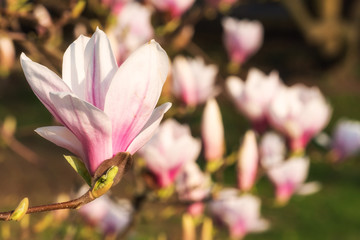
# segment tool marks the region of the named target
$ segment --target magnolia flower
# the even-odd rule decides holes
[[[252,187],[256,179],[257,167],[258,169],[259,155],[258,150],[255,133],[251,130],[248,130],[245,135],[243,142],[239,150],[238,155],[237,169],[238,173],[237,176],[239,190],[240,189],[244,191],[249,191]]]
[[[215,99],[213,98],[208,100],[205,107],[203,114],[201,126],[203,143],[204,143],[204,149],[205,159],[209,161],[214,160],[218,160],[222,159],[225,150],[224,129],[220,109]]]
[[[268,115],[271,125],[283,133],[289,138],[291,149],[295,151],[304,149],[311,138],[322,130],[327,124],[331,116],[331,108],[317,87],[312,87],[310,88],[300,84],[298,84],[291,87],[281,89],[273,100],[269,108],[269,115]]]
[[[189,213],[192,215],[198,215],[203,212],[204,205],[201,201],[209,196],[211,188],[211,181],[210,176],[203,173],[195,162],[191,161],[186,164],[176,180],[176,190],[178,194],[180,200],[185,201],[189,201],[194,202],[188,208]]]
[[[195,161],[199,154],[201,149],[201,144],[200,140],[196,139],[191,136],[190,128],[186,125],[182,125],[172,119],[168,119],[162,124],[160,126],[157,132],[154,136],[140,151],[140,153],[145,160],[147,168],[155,175],[157,183],[159,187],[166,187],[172,184],[177,176],[181,171],[184,165],[190,162]]]
[[[150,40],[154,36],[153,28],[151,24],[151,13],[152,13],[150,9],[136,2],[132,2],[125,5],[122,9],[117,15],[117,20],[116,25],[110,28],[107,32],[117,60],[120,65],[128,56],[131,53],[139,47]]]
[[[81,36],[69,46],[64,55],[62,79],[47,68],[30,60],[25,54],[21,54],[21,64],[28,82],[36,95],[55,118],[64,125],[39,128],[35,130],[39,135],[56,144],[69,150],[81,158],[92,175],[100,164],[105,160],[111,158],[118,153],[126,151],[133,154],[151,138],[165,113],[172,104],[167,103],[155,108],[168,72],[169,64],[167,55],[157,42],[152,41],[137,50],[118,68],[108,40],[105,34],[99,28],[91,38]]]
[[[118,14],[127,3],[133,1],[131,0],[101,0],[102,4],[103,4],[111,9],[111,12],[115,14],[115,15]]]
[[[112,200],[106,195],[105,195],[83,206],[79,210],[79,212],[83,217],[87,223],[97,228],[105,235],[116,235],[124,231],[128,227],[132,220],[133,209],[130,201],[126,199],[121,199],[120,201],[116,202]]]
[[[192,107],[198,104],[206,102],[210,98],[217,94],[217,90],[214,86],[215,81],[218,70],[215,65],[205,65],[204,60],[198,57],[194,59],[186,58],[182,56],[178,56],[174,59],[172,72],[173,82],[173,86],[172,90],[175,96],[179,98],[187,105]]]
[[[270,179],[276,187],[276,196],[277,202],[281,204],[285,204],[296,191],[300,189],[304,182],[308,174],[309,166],[309,159],[305,157],[295,157],[288,160],[269,169],[267,173]]]
[[[4,35],[0,35],[0,77],[2,74],[7,75],[14,64],[16,55],[15,47],[13,42],[8,36]]]
[[[210,186],[211,180],[209,175],[205,175],[200,169],[198,165],[193,161],[189,161],[184,167],[176,181],[176,190],[179,196],[180,200],[187,201],[199,201],[207,197],[210,193]]]
[[[345,158],[355,154],[360,151],[360,122],[351,120],[342,119],[337,122],[333,135],[331,144],[332,148],[332,154],[335,161],[337,161]]]
[[[237,108],[247,116],[253,123],[255,129],[261,132],[267,129],[268,124],[266,116],[270,104],[276,94],[282,86],[278,73],[276,71],[272,71],[267,77],[263,72],[255,68],[249,69],[247,79],[244,83],[240,78],[233,76],[229,77],[226,81],[226,86],[229,93],[235,103]]]
[[[261,157],[260,159],[262,166],[266,169],[270,168],[279,164],[285,159],[286,149],[285,141],[284,140],[280,135],[273,132],[268,132],[263,135],[263,136],[260,143],[260,153]]]
[[[53,24],[50,13],[49,14],[48,10],[42,5],[39,4],[34,7],[33,14],[38,23],[37,30],[40,35],[45,33],[47,29],[49,29]]]
[[[240,238],[244,237],[247,233],[252,232],[259,232],[267,230],[269,228],[269,224],[267,220],[261,218],[260,213],[260,208],[261,204],[260,199],[256,197],[249,194],[245,194],[240,196],[239,197],[237,192],[233,190],[222,190],[219,194],[218,198],[210,202],[209,206],[212,214],[216,220],[218,220],[226,226],[228,227],[230,234],[233,238]]]
[[[224,42],[228,55],[232,62],[239,64],[244,62],[259,49],[262,44],[263,38],[263,28],[262,24],[258,21],[240,20],[240,21],[230,17],[226,17],[222,22],[222,25],[224,29]]]
[[[174,18],[178,18],[194,4],[195,0],[151,0],[152,4],[158,9],[161,11],[167,12],[170,13],[171,17]]]

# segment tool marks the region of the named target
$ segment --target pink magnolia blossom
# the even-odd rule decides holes
[[[154,33],[153,28],[151,24],[151,10],[147,7],[136,2],[132,2],[123,6],[122,10],[117,14],[117,20],[115,25],[110,28],[107,32],[109,38],[117,60],[119,65],[134,51],[139,47],[153,38]]]
[[[132,215],[134,211],[129,200],[123,199],[120,201],[116,202],[112,200],[106,195],[105,195],[85,205],[79,209],[79,212],[83,217],[88,224],[95,227],[100,230],[103,234],[108,235],[118,234],[125,230],[127,226],[128,227],[132,220]]]
[[[333,135],[331,145],[332,149],[332,153],[335,161],[341,160],[345,158],[355,154],[360,151],[360,122],[352,120],[342,119],[337,122]]]
[[[276,94],[282,86],[281,81],[277,72],[273,71],[267,76],[262,72],[255,68],[249,69],[249,72],[246,81],[242,81],[240,78],[233,76],[229,77],[226,81],[226,86],[229,93],[235,103],[237,108],[251,120],[254,126],[254,128],[260,132],[263,132],[268,127],[267,114],[268,109],[272,101]]]
[[[252,195],[248,194],[244,194],[240,196],[234,189],[225,189],[220,192],[217,199],[210,202],[209,206],[212,214],[216,220],[218,220],[226,226],[228,227],[231,236],[236,239],[243,238],[247,234],[251,232],[259,232],[267,230],[269,228],[269,224],[267,220],[261,218],[260,214],[260,210],[261,204],[260,199]]]
[[[198,215],[202,213],[204,208],[204,204],[200,201],[206,198],[210,195],[211,185],[211,181],[210,176],[203,173],[195,162],[191,161],[186,164],[176,180],[176,190],[178,194],[180,200],[193,202],[195,203],[190,204],[188,208],[188,212],[192,215]]]
[[[127,3],[132,2],[132,0],[101,0],[102,4],[103,4],[111,9],[111,12],[115,14],[115,15],[118,14]]]
[[[182,125],[172,119],[168,119],[162,124],[160,126],[157,132],[154,136],[140,151],[140,153],[145,160],[147,168],[156,176],[156,180],[159,187],[166,187],[172,184],[177,176],[183,168],[183,166],[189,162],[195,161],[199,154],[201,149],[201,144],[200,140],[196,139],[191,136],[190,128],[186,125]]]
[[[225,151],[224,127],[223,124],[220,110],[219,106],[214,98],[208,100],[204,109],[201,126],[203,143],[204,145],[204,149],[205,159],[209,161],[214,160],[218,160],[222,159]]]
[[[119,68],[117,64],[106,35],[99,28],[91,38],[81,36],[69,46],[64,55],[62,79],[47,68],[30,60],[25,54],[21,54],[21,64],[28,82],[36,95],[50,112],[63,126],[54,126],[38,128],[36,132],[48,140],[67,149],[81,158],[92,175],[99,165],[105,160],[111,158],[118,153],[126,151],[133,154],[151,138],[159,124],[164,114],[172,104],[167,103],[155,108],[168,73],[169,63],[167,55],[157,42],[152,41],[138,49]]]
[[[302,150],[305,148],[310,139],[321,131],[329,122],[331,115],[331,108],[317,87],[307,87],[304,85],[298,84],[288,88],[284,87],[281,89],[273,100],[269,108],[269,118],[271,125],[287,136],[290,141],[290,146],[293,151]]]
[[[238,154],[237,171],[238,171],[237,176],[239,190],[240,189],[244,191],[249,191],[253,186],[256,179],[257,170],[259,161],[259,154],[255,134],[252,130],[248,130],[245,135],[243,142],[239,150]]]
[[[239,64],[243,63],[261,47],[263,40],[263,28],[262,24],[258,21],[243,20],[239,20],[230,17],[226,17],[222,22],[222,25],[224,29],[224,42],[228,55],[232,62]]]
[[[53,24],[51,16],[47,9],[43,6],[43,5],[39,4],[34,7],[33,14],[36,19],[38,23],[37,27],[36,25],[37,30],[40,35],[44,34],[47,30],[53,26]]]
[[[198,57],[194,59],[186,58],[182,56],[178,56],[174,59],[172,72],[173,82],[173,86],[172,91],[176,97],[180,98],[186,105],[193,107],[199,104],[206,102],[210,98],[217,94],[218,90],[214,86],[218,70],[215,65],[205,65],[204,60]]]
[[[284,141],[283,137],[276,133],[272,132],[268,132],[263,135],[263,136],[260,143],[260,154],[261,156],[260,161],[262,166],[266,169],[268,169],[281,163],[285,160],[286,148],[285,139]]]
[[[309,159],[304,157],[295,157],[288,160],[269,169],[267,173],[270,179],[276,187],[276,196],[277,202],[283,204],[287,202],[295,192],[299,190],[303,184],[308,174],[309,166]]]
[[[171,17],[174,18],[178,18],[194,4],[195,0],[151,0],[151,2],[155,7],[161,11],[170,13]]]
[[[8,36],[0,34],[0,75],[3,74],[7,74],[14,64],[16,55],[15,47],[13,42]]]

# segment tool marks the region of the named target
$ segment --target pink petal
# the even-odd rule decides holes
[[[196,90],[196,81],[193,74],[189,61],[183,56],[178,56],[174,59],[172,71],[173,73],[173,91],[176,96],[180,98],[188,105],[192,106],[196,105],[197,101]]]
[[[105,33],[98,28],[89,41],[85,49],[85,63],[84,61],[85,68],[86,80],[85,84],[86,92],[86,100],[91,103],[95,106],[102,110],[104,109],[105,100],[105,96],[108,89],[110,83],[114,75],[118,68],[115,57],[112,51],[110,43]]]
[[[63,60],[62,71],[62,76],[63,80],[72,90],[79,98],[85,100],[86,93],[85,90],[85,71],[84,62],[85,58],[84,54],[86,46],[89,42],[90,38],[81,35],[78,39],[73,42],[67,49],[64,54]]]
[[[171,162],[172,165],[176,165],[179,163],[181,163],[183,167],[185,164],[190,162],[192,161],[196,161],[200,153],[201,149],[201,143],[200,139],[193,138],[191,135],[186,135],[177,140],[176,144],[173,144],[169,153],[173,155],[173,159],[168,159],[168,162]]]
[[[245,135],[242,145],[238,154],[238,185],[241,190],[245,191],[249,191],[253,186],[256,179],[257,170],[259,158],[258,148],[257,145],[255,133],[251,130],[248,130]]]
[[[149,120],[139,134],[132,142],[129,146],[127,150],[129,153],[133,154],[139,149],[147,142],[149,141],[154,134],[158,127],[164,115],[169,109],[171,107],[171,103],[165,103],[155,109],[152,114]]]
[[[111,133],[111,123],[108,117],[102,111],[90,104],[76,97],[75,95],[66,93],[49,93],[52,101],[56,107],[56,112],[61,122],[79,139],[83,146],[87,159],[84,161],[88,168],[88,169],[92,175],[101,162],[113,156],[112,152]]]
[[[25,74],[25,76],[30,86],[35,94],[44,105],[50,112],[54,117],[57,117],[56,110],[49,95],[50,92],[71,92],[67,85],[53,72],[44,66],[39,64],[32,61],[23,53],[22,53],[20,58],[21,64]]]
[[[85,154],[83,150],[81,142],[80,142],[72,132],[65,127],[61,126],[51,126],[49,127],[44,127],[38,128],[34,131],[37,133],[41,136],[49,141],[53,142],[55,144],[68,150],[84,160],[86,155]]]
[[[163,84],[166,79],[169,66],[169,61],[165,51],[155,41],[151,41],[138,49],[123,63],[115,75],[109,87],[106,97],[104,112],[112,119],[113,133],[113,146],[114,152],[118,152],[125,151],[133,140],[143,128],[148,121],[156,105],[160,95]]]
[[[201,125],[201,130],[204,147],[204,154],[206,160],[220,160],[223,156],[225,149],[224,130],[221,113],[219,106],[214,98],[208,100],[204,109]]]

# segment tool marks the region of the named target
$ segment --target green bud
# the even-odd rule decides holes
[[[27,211],[28,210],[29,202],[28,198],[24,198],[19,204],[12,214],[11,213],[10,220],[16,221],[20,221],[23,218]]]
[[[114,178],[115,178],[118,172],[118,168],[117,166],[113,166],[109,168],[106,173],[99,178],[95,183],[93,188],[91,192],[93,197],[96,198],[100,197],[101,196],[107,192],[110,189],[114,182]]]

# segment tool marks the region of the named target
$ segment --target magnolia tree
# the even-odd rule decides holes
[[[36,96],[59,124],[35,129],[35,133],[74,154],[65,158],[69,164],[84,180],[84,186],[69,200],[32,207],[31,199],[25,198],[12,210],[0,213],[0,219],[4,221],[20,221],[26,214],[63,209],[77,209],[84,221],[108,237],[124,236],[136,232],[137,216],[142,214],[144,203],[156,202],[177,207],[182,220],[183,240],[197,239],[196,226],[202,226],[201,239],[211,239],[218,234],[213,228],[226,228],[231,239],[241,239],[250,233],[265,231],[271,227],[270,216],[260,214],[263,197],[255,190],[260,178],[267,178],[273,185],[273,201],[278,207],[287,204],[294,194],[306,195],[320,190],[320,182],[306,182],[311,162],[306,150],[309,142],[327,126],[333,111],[328,101],[317,87],[298,84],[289,86],[282,82],[278,71],[264,72],[251,65],[245,80],[240,78],[245,70],[241,66],[260,50],[264,40],[264,27],[260,21],[231,17],[231,8],[239,4],[235,1],[185,1],[175,0],[157,1],[105,0],[100,2],[70,1],[70,6],[59,10],[60,17],[53,18],[46,6],[32,4],[22,1],[7,1],[1,10],[3,23],[0,39],[0,72],[7,75],[16,59],[14,43],[23,43],[24,53],[20,53],[20,63],[26,80]],[[333,162],[339,162],[360,150],[360,122],[344,119],[336,125],[332,138],[323,135],[317,140],[329,151],[328,156]],[[191,40],[198,20],[205,20],[217,13],[223,28],[223,50],[228,56],[227,63],[217,63]],[[14,150],[33,162],[38,158],[27,147],[13,148],[15,125],[8,119],[2,124],[1,137]],[[232,106],[231,114],[241,114],[253,127],[243,132],[236,132],[233,125],[223,125],[224,104]],[[136,184],[131,197],[119,200],[110,190],[115,186],[122,188],[128,181],[119,181],[130,171]],[[24,31],[11,23],[10,17],[20,20],[31,19],[31,30]],[[236,135],[240,140],[237,147],[226,145],[227,134]],[[223,181],[224,170],[235,175],[233,183]],[[201,115],[201,127],[195,127],[191,120]],[[62,54],[59,41],[63,46],[72,37],[73,41]],[[49,68],[62,70],[61,77]],[[30,33],[35,36],[28,40]]]

